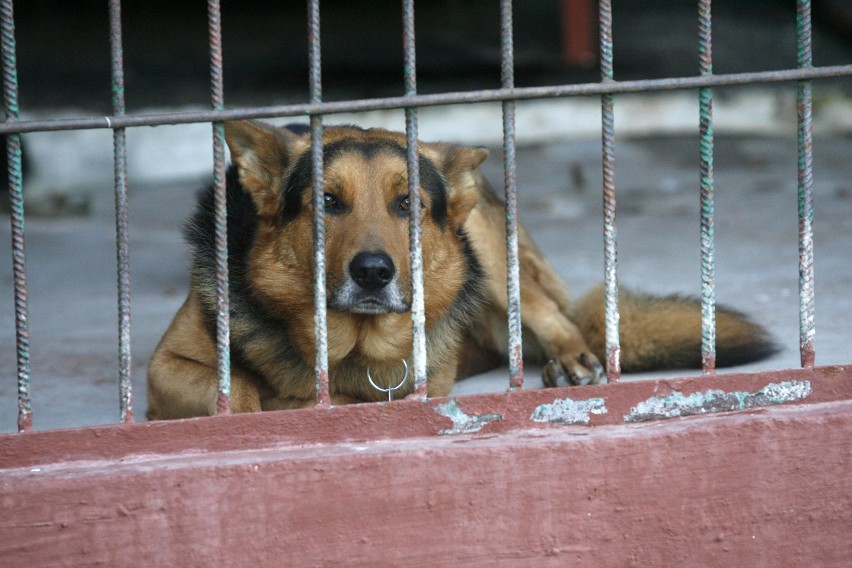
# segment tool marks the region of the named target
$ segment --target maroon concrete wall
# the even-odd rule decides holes
[[[851,559],[852,485],[849,475],[852,408],[849,371],[843,368],[793,372],[791,378],[811,386],[808,395],[791,403],[764,397],[766,403],[738,412],[633,423],[623,417],[649,394],[632,385],[611,385],[604,393],[606,423],[597,427],[530,423],[530,412],[558,396],[581,398],[601,390],[569,389],[527,392],[497,397],[458,397],[455,408],[474,416],[473,409],[492,410],[479,432],[450,434],[465,421],[447,419],[447,401],[412,402],[317,411],[298,411],[0,437],[0,557],[4,566],[281,565],[397,565],[672,566],[839,566]],[[729,392],[769,392],[765,379],[749,375],[725,379]],[[693,381],[650,383],[653,392],[689,394]],[[716,405],[716,378],[700,382],[696,400]],[[302,423],[298,432],[275,429]]]

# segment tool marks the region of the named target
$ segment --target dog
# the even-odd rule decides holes
[[[308,407],[315,404],[315,360],[312,174],[309,131],[304,126],[276,127],[253,121],[226,122],[225,132],[232,159],[226,177],[231,333],[231,409],[240,412]],[[379,129],[338,126],[323,129],[325,236],[329,385],[332,405],[386,400],[386,395],[369,384],[387,388],[397,384],[412,350],[408,183],[405,134]],[[456,379],[497,367],[507,358],[505,210],[478,170],[488,154],[486,149],[442,143],[419,143],[419,160],[428,396],[448,396]],[[197,207],[184,232],[193,254],[190,292],[150,359],[148,371],[148,419],[166,419],[215,414],[217,397],[216,304],[213,187],[200,195]],[[606,381],[601,361],[605,355],[603,291],[600,286],[573,304],[565,286],[523,227],[518,230],[524,359],[542,364],[545,386],[597,384]],[[621,361],[624,372],[701,366],[700,305],[696,300],[677,296],[658,298],[621,290],[619,297]],[[735,365],[766,358],[778,350],[766,330],[737,311],[718,306],[716,340],[718,366]],[[410,379],[396,392],[399,398],[414,391]]]

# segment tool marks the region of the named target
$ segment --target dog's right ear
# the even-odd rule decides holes
[[[309,141],[286,129],[254,121],[231,121],[225,123],[225,138],[231,153],[232,161],[237,167],[240,182],[245,191],[251,195],[261,217],[277,215],[286,171],[291,162],[309,146]]]

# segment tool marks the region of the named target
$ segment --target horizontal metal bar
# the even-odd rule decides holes
[[[787,82],[852,76],[852,64],[776,71],[630,81],[614,81],[554,86],[483,90],[318,103],[312,103],[204,111],[191,111],[134,115],[43,120],[11,121],[0,123],[0,134],[87,129],[117,128],[210,122],[245,119],[331,114],[389,109],[514,100],[527,100],[575,96],[668,91],[714,87]]]

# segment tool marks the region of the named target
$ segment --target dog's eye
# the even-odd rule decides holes
[[[326,212],[331,213],[338,213],[343,211],[344,207],[342,203],[333,195],[329,193],[324,193],[324,207]]]
[[[395,208],[398,214],[406,216],[410,213],[411,205],[410,199],[408,195],[405,195],[398,197],[395,203]],[[422,211],[425,207],[421,200],[420,206]]]

